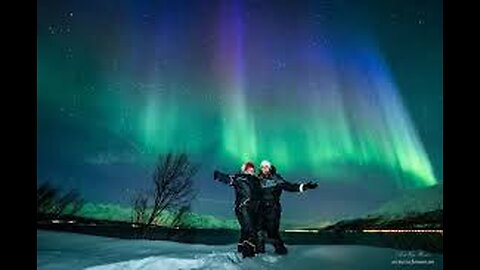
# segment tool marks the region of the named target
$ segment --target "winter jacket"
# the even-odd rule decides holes
[[[262,188],[260,184],[260,180],[257,176],[241,173],[230,175],[223,173],[217,171],[215,175],[217,176],[215,180],[219,181],[223,183],[228,184],[234,187],[235,191],[235,204],[236,208],[247,205],[253,205],[259,202],[261,198],[262,194]]]
[[[266,175],[260,174],[259,176],[262,189],[262,194],[261,201],[269,203],[280,203],[280,198],[283,191],[294,192],[303,192],[303,184],[293,183],[286,181],[280,174],[274,173],[276,174],[270,174]]]

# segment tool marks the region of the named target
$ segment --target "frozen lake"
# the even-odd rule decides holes
[[[355,245],[287,245],[290,253],[286,256],[279,256],[274,254],[271,247],[267,245],[267,253],[253,258],[243,259],[236,251],[236,245],[209,245],[180,243],[168,241],[126,240],[70,233],[37,230],[37,269],[87,269],[91,270],[134,269],[150,270],[157,269],[277,269],[333,269],[337,270],[354,269],[384,270],[389,269],[443,269],[443,256],[420,251],[402,251],[389,248],[385,248]]]

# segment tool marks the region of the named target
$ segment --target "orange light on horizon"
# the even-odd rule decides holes
[[[439,230],[419,229],[365,229],[361,231],[363,232],[370,233],[414,233],[439,233],[443,234],[443,230]]]

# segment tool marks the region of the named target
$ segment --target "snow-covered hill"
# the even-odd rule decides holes
[[[400,196],[389,201],[376,211],[371,214],[376,215],[397,217],[401,217],[415,213],[423,213],[431,211],[443,209],[443,184],[439,184],[434,186],[426,188],[409,190],[405,192]]]

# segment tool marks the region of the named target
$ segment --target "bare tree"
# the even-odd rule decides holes
[[[176,227],[181,227],[188,226],[185,219],[188,213],[190,213],[190,206],[183,206],[174,213],[174,216],[172,221],[171,222],[171,226]]]
[[[59,188],[53,187],[50,183],[46,182],[37,187],[37,218],[44,217],[50,217],[55,218],[59,217],[63,215],[75,215],[83,207],[84,201],[81,197],[78,191],[72,190],[63,195],[61,195]]]
[[[132,222],[138,224],[145,224],[147,220],[147,214],[148,196],[144,193],[140,193],[140,192],[136,194],[135,194],[132,200],[133,207],[132,210],[133,211],[132,216]]]
[[[174,215],[172,220],[169,225],[176,226],[181,223],[184,215],[189,211],[191,203],[195,196],[195,191],[193,187],[193,177],[198,170],[198,166],[191,163],[186,154],[177,154],[168,153],[168,154],[159,156],[152,178],[153,182],[152,192],[148,196],[136,194],[133,200],[133,214],[134,220],[139,221],[147,228],[156,221],[158,221],[161,216],[167,212]],[[143,218],[146,214],[147,218]]]
[[[49,182],[46,182],[37,187],[37,216],[43,215],[49,212],[54,206],[58,196],[59,190],[51,186]]]
[[[66,214],[66,210],[68,206],[71,206],[73,209],[73,205],[78,204],[81,200],[80,195],[77,190],[72,190],[70,191],[59,198],[58,199],[56,203],[54,208],[52,210],[54,216],[59,216],[63,214]]]
[[[71,210],[67,213],[70,215],[77,215],[78,213],[83,207],[85,203],[85,200],[82,198],[77,198],[76,200],[71,203]]]

